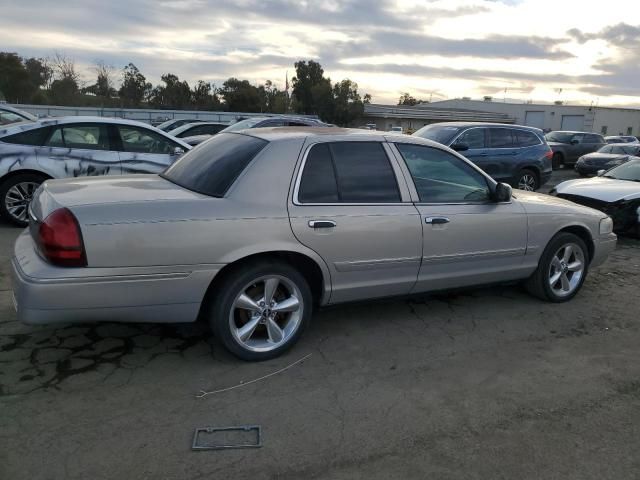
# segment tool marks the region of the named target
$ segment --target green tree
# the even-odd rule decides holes
[[[362,117],[364,112],[364,104],[358,92],[358,87],[356,83],[348,79],[345,79],[340,82],[336,83],[333,89],[333,97],[334,107],[333,122],[342,126],[349,126]]]
[[[106,103],[109,104],[112,98],[117,96],[118,93],[114,87],[114,82],[113,78],[114,74],[114,68],[100,61],[94,66],[94,70],[97,76],[96,83],[82,89],[82,93],[89,93],[94,95],[99,98],[102,104]]]
[[[151,92],[149,102],[153,107],[160,108],[164,108],[185,109],[189,107],[191,103],[191,91],[188,82],[179,80],[178,76],[171,74],[165,74],[160,77],[164,84],[156,86]]]
[[[221,110],[221,103],[217,95],[215,86],[208,82],[201,80],[200,79],[191,91],[191,98],[193,107],[198,110]]]
[[[420,100],[418,100],[411,95],[407,92],[406,92],[401,95],[398,102],[398,105],[403,105],[414,106],[423,102]]]
[[[324,71],[319,63],[312,60],[295,62],[296,76],[292,79],[293,87],[293,94],[296,99],[297,112],[305,114],[317,114],[323,117],[331,112],[332,108],[331,104],[325,104],[319,103],[328,100],[327,91],[331,91],[331,84],[330,79],[323,77]]]
[[[50,90],[50,99],[53,104],[58,105],[78,105],[80,93],[77,82],[70,77],[62,77],[64,78],[57,79],[52,82]]]
[[[47,59],[43,58],[31,58],[24,60],[24,65],[29,77],[29,81],[37,88],[48,88],[51,82],[53,75],[53,70]]]
[[[246,80],[241,80],[232,77],[225,81],[220,89],[220,93],[225,103],[226,109],[230,111],[247,112],[260,112],[263,105],[260,93],[258,88],[252,85]]]
[[[0,52],[0,95],[6,100],[13,103],[27,103],[37,91],[37,86],[32,83],[28,72],[23,63],[21,58],[15,53],[5,52]]]
[[[130,63],[122,69],[122,83],[118,93],[122,103],[127,107],[139,107],[143,101],[150,93],[152,89],[151,83],[147,82],[145,77],[133,63]]]

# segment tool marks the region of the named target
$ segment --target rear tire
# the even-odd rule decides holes
[[[215,336],[230,352],[242,360],[251,361],[263,361],[279,356],[296,343],[311,320],[313,304],[311,291],[307,281],[301,273],[289,264],[275,261],[261,261],[253,264],[241,265],[226,275],[224,279],[212,294],[215,295],[209,309],[208,319]]]
[[[516,183],[515,187],[521,190],[530,191],[536,191],[540,186],[540,181],[537,173],[530,169],[522,169],[518,175],[518,179]]]
[[[565,302],[573,298],[581,288],[588,273],[589,257],[588,250],[583,240],[575,234],[564,232],[560,232],[551,239],[544,251],[539,262],[538,267],[524,285],[529,293],[543,300],[555,303]]]
[[[552,169],[555,170],[559,169],[564,166],[564,159],[561,153],[554,153],[552,159]]]
[[[29,173],[15,175],[3,181],[0,185],[0,216],[7,221],[19,227],[26,227],[28,224],[28,207],[34,192],[47,178],[41,175]]]

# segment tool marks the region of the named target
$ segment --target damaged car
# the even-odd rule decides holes
[[[188,144],[146,124],[135,121],[111,118],[78,116],[45,119],[37,121],[12,125],[0,129],[0,217],[19,226],[26,226],[28,222],[28,205],[38,186],[48,179],[84,176],[113,175],[132,173],[157,173],[163,171],[183,153],[191,148]]]
[[[508,184],[499,183],[455,151],[426,139],[360,130],[303,127],[254,129],[217,135],[187,153],[161,174],[49,180],[39,189],[30,206],[30,226],[16,240],[12,262],[12,284],[18,320],[28,324],[97,321],[151,322],[192,322],[200,318],[210,324],[218,341],[244,361],[274,358],[293,346],[310,322],[314,308],[341,303],[502,282],[523,281],[532,294],[548,302],[567,302],[579,292],[590,269],[602,263],[617,244],[611,220],[605,213],[546,195],[512,189]]]
[[[551,195],[599,210],[612,218],[614,223],[614,230],[619,233],[628,233],[640,237],[640,158],[631,156],[628,161],[607,171],[602,170],[598,172],[598,176],[590,179],[578,179],[562,182],[550,191]]]

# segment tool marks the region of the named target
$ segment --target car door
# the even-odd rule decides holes
[[[84,122],[82,123],[69,123],[51,127],[43,146],[36,148],[37,161],[43,171],[48,173],[55,178],[101,175],[117,175],[121,173],[120,163],[118,153],[112,141],[108,123]]]
[[[586,153],[585,146],[585,135],[581,133],[578,133],[571,136],[565,150],[567,154],[565,160],[565,161],[574,162],[581,156]]]
[[[451,144],[463,145],[469,148],[460,152],[464,156],[486,172],[495,171],[498,167],[492,164],[492,160],[489,156],[487,133],[488,128],[482,127],[472,127],[462,132]]]
[[[136,173],[159,173],[163,171],[179,157],[183,150],[181,145],[154,131],[137,125],[116,124],[116,137],[119,144],[119,157],[123,174]]]
[[[319,141],[306,147],[289,208],[289,213],[292,230],[299,241],[316,252],[324,259],[330,271],[332,288],[331,303],[408,293],[416,282],[422,249],[422,229],[419,215],[410,198],[407,187],[396,160],[388,156],[388,147],[383,141]]]
[[[491,198],[489,180],[480,172],[460,158],[441,149],[408,143],[396,143],[394,149],[406,165],[407,176],[413,180],[412,191],[421,218],[423,230],[423,243],[422,262],[414,292],[444,289],[521,278],[523,274],[523,263],[527,242],[527,219],[525,211],[515,199],[506,203],[496,203]]]
[[[485,170],[491,177],[498,181],[509,181],[513,176],[513,166],[517,161],[517,156],[519,150],[517,140],[514,135],[514,130],[510,128],[500,127],[492,127],[488,129],[489,143],[488,156],[491,166],[491,170]]]

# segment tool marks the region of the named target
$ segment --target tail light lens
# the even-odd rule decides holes
[[[86,256],[81,231],[77,219],[68,208],[62,208],[54,211],[41,222],[37,224],[35,229],[32,229],[40,254],[51,263],[55,265],[69,267],[83,267],[87,265]]]
[[[552,159],[553,155],[553,152],[550,148],[544,155],[546,159]]]

